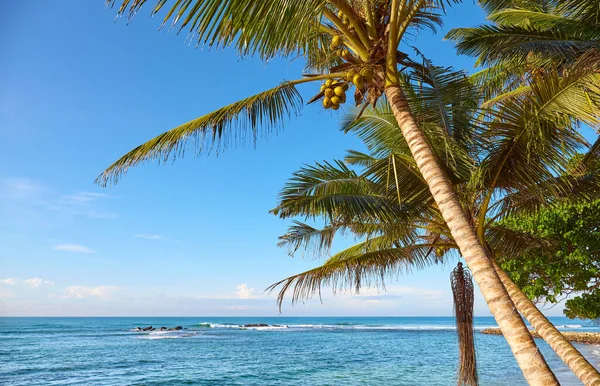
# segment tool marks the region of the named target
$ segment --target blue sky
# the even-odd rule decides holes
[[[154,163],[134,168],[118,185],[104,190],[93,183],[96,176],[120,155],[167,129],[288,79],[297,78],[303,63],[277,59],[267,64],[254,59],[241,59],[231,50],[199,50],[184,42],[185,35],[156,30],[161,23],[144,9],[129,26],[124,19],[113,22],[117,11],[103,7],[104,0],[0,2],[0,164],[0,315],[277,315],[274,297],[262,293],[269,284],[319,264],[314,259],[291,258],[275,244],[289,223],[269,214],[286,179],[304,163],[341,158],[346,149],[361,149],[357,140],[338,131],[340,114],[309,106],[277,135],[258,141],[257,146],[232,149],[217,156],[188,157],[162,167]],[[366,289],[360,295],[324,293],[324,305],[316,301],[283,308],[283,315],[451,315],[452,307],[448,276],[452,266],[432,268],[390,281],[387,292]],[[442,41],[443,33],[417,35],[414,44],[436,63],[472,70],[472,59],[456,56],[451,43]],[[469,1],[448,11],[445,29],[481,23],[484,14]],[[476,304],[477,315],[490,315],[480,296]],[[310,87],[301,87],[306,100],[315,92]],[[559,306],[549,314],[561,314]],[[338,242],[338,249],[350,241]]]

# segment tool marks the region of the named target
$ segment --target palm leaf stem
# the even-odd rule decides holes
[[[352,8],[345,1],[341,0],[328,0],[329,3],[341,11],[348,19],[349,23],[354,29],[359,37],[360,41],[364,44],[365,47],[369,47],[371,44],[370,40],[365,32],[362,27],[362,23],[359,21],[357,16]]]
[[[326,8],[323,11],[323,15],[331,21],[340,31],[344,37],[346,41],[352,44],[362,60],[368,60],[369,56],[366,46],[358,39],[351,32],[333,12]]]

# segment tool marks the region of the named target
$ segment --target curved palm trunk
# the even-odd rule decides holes
[[[453,186],[438,163],[425,137],[414,120],[405,97],[400,87],[395,85],[386,88],[385,92],[391,107],[418,167],[430,189],[434,199],[474,277],[486,301],[514,355],[529,385],[560,385],[556,379],[539,350],[496,273],[486,252],[479,242],[473,226],[469,222],[454,192]]]
[[[553,325],[538,309],[534,304],[520,289],[501,268],[494,260],[493,265],[496,272],[514,303],[519,311],[530,323],[540,335],[579,378],[585,386],[600,386],[600,374],[581,354]]]

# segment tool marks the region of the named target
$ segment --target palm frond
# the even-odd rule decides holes
[[[192,39],[197,41],[199,45],[206,45],[210,47],[224,47],[232,45],[243,55],[258,55],[265,60],[278,56],[285,56],[304,51],[307,43],[318,32],[322,13],[326,4],[326,0],[306,0],[300,1],[278,0],[180,0],[159,0],[150,12],[155,15],[170,2],[170,6],[163,20],[163,26],[170,21],[172,28],[178,25],[180,31],[187,28]],[[106,4],[111,7],[120,2],[117,15],[127,15],[129,19],[133,18],[147,1],[143,0],[106,0]]]
[[[547,239],[528,233],[512,229],[501,225],[496,224],[488,227],[485,236],[488,243],[496,256],[503,258],[517,258],[531,252],[542,251],[546,251],[558,248],[558,245],[552,240]]]
[[[293,225],[289,227],[287,233],[279,237],[279,241],[278,246],[283,247],[288,247],[290,256],[294,255],[298,249],[302,248],[306,251],[313,251],[317,254],[326,253],[330,250],[335,234],[344,229],[344,225],[334,224],[328,225],[321,229],[313,227],[305,223],[298,221],[293,221]]]
[[[142,162],[156,159],[165,162],[171,157],[182,156],[189,142],[193,142],[197,154],[210,151],[214,149],[218,150],[234,143],[255,142],[258,137],[278,128],[285,119],[291,115],[298,112],[302,105],[302,98],[292,82],[284,82],[279,86],[234,103],[172,129],[135,148],[116,161],[99,176],[96,181],[102,185],[118,182],[119,178],[130,168]]]
[[[373,249],[373,240],[371,246],[366,249],[364,244],[332,257],[321,266],[282,280],[268,287],[266,291],[272,291],[281,286],[277,300],[280,309],[287,293],[292,292],[292,304],[309,298],[316,293],[320,295],[322,286],[331,286],[334,292],[348,289],[357,291],[363,287],[379,287],[384,286],[385,277],[396,275],[438,263],[438,258],[431,252],[431,245],[427,244],[415,245],[396,248]]]

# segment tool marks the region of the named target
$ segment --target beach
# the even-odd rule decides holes
[[[0,352],[4,360],[0,372],[0,384],[7,385],[96,385],[366,385],[455,385],[457,353],[455,326],[452,317],[341,317],[337,318],[283,317],[178,317],[168,318],[146,317],[108,317],[104,318],[0,318]],[[507,344],[501,336],[481,334],[482,330],[497,326],[493,318],[477,317],[475,321],[477,356],[481,385],[526,385]],[[544,342],[536,340],[542,352],[563,386],[581,384]],[[550,318],[561,330],[596,332],[600,330],[581,321],[571,321],[565,318]],[[595,366],[600,366],[600,346],[575,344]],[[173,328],[180,325],[182,330],[160,331],[160,327]],[[154,331],[136,331],[136,327],[144,328],[153,325]]]

